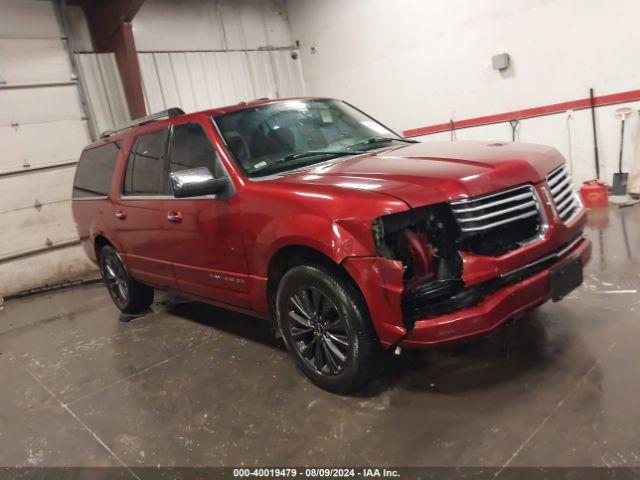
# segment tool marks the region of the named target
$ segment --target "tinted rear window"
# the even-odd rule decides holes
[[[166,144],[167,130],[163,129],[142,135],[137,139],[135,146],[131,150],[126,170],[123,191],[124,195],[160,195],[168,193],[168,174],[164,159],[164,152]]]
[[[73,198],[97,197],[106,196],[109,194],[110,187],[117,156],[119,150],[115,143],[109,143],[83,152],[79,160],[74,181],[73,192]]]

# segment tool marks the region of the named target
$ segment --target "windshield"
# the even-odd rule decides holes
[[[246,175],[251,177],[267,175],[288,170],[342,156],[350,155],[385,146],[393,142],[409,141],[399,137],[384,126],[342,101],[327,99],[315,100],[291,100],[263,105],[218,116],[214,119],[228,147]]]

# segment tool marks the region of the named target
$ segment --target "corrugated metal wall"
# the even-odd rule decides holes
[[[116,125],[124,123],[131,119],[114,53],[103,53],[99,54],[89,53],[87,54],[76,54],[75,56],[80,78],[84,86],[88,103],[95,132],[102,132]]]
[[[185,0],[178,2],[171,0],[147,0],[133,20],[135,40],[139,55],[147,111],[151,113],[170,107],[178,106],[189,112],[264,97],[273,98],[304,95],[305,91],[299,52],[294,48],[283,0]],[[84,83],[96,131],[102,131],[129,119],[116,64],[112,55],[86,52],[77,55],[80,73]],[[91,44],[81,7],[66,7],[75,50],[88,49]]]
[[[304,86],[298,51],[286,49],[266,51],[190,52],[166,52],[140,53],[139,57],[147,112],[151,113],[178,106],[189,112],[265,97],[274,98],[304,95]],[[113,54],[82,53],[76,55],[80,76],[84,86],[95,131],[100,132],[127,121],[130,117],[116,63]]]
[[[71,278],[93,268],[76,242],[77,236],[70,210],[70,196],[74,165],[83,146],[90,141],[89,129],[82,106],[79,88],[69,58],[62,32],[52,2],[37,0],[1,0],[0,22],[0,163],[0,297],[25,288]]]
[[[139,52],[186,51],[214,51],[255,50],[278,47],[289,47],[293,45],[290,29],[283,0],[146,0],[134,19],[133,24],[136,46]]]
[[[159,52],[139,54],[147,111],[152,112],[175,106],[179,106],[188,112],[219,106],[228,105],[263,97],[275,98],[304,95],[302,71],[297,53],[289,50],[267,51],[195,52]]]
[[[142,72],[146,104],[149,111],[157,111],[174,105],[189,111],[227,105],[263,97],[271,98],[304,95],[304,85],[299,53],[293,50],[294,45],[283,0],[220,0],[215,2],[204,0],[187,0],[179,2],[168,0],[147,0],[134,20],[134,30]]]

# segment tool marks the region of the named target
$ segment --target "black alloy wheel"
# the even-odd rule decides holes
[[[131,277],[126,267],[117,251],[112,246],[108,245],[102,248],[99,253],[99,262],[101,274],[108,291],[115,305],[123,312],[129,314],[139,313],[147,310],[153,301],[154,297],[154,288],[140,283]]]
[[[289,296],[287,314],[289,320],[290,332],[296,348],[304,360],[313,368],[320,373],[327,375],[336,375],[344,369],[350,354],[351,346],[347,333],[347,328],[344,318],[330,298],[317,288],[312,286],[305,286],[298,289]]]
[[[343,394],[353,392],[366,383],[374,372],[380,347],[371,322],[366,304],[358,288],[338,266],[311,263],[291,267],[279,281],[275,304],[278,327],[295,363],[310,380],[327,391]]]
[[[124,304],[128,303],[129,295],[129,290],[127,284],[126,273],[122,264],[116,257],[110,255],[105,258],[103,269],[103,278],[109,292],[112,297],[117,304]]]

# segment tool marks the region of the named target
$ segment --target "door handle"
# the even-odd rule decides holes
[[[171,211],[167,213],[167,220],[170,222],[177,223],[181,223],[182,221],[182,214],[179,212]]]
[[[115,217],[120,220],[125,220],[126,218],[126,212],[121,210],[118,211],[114,213]]]

